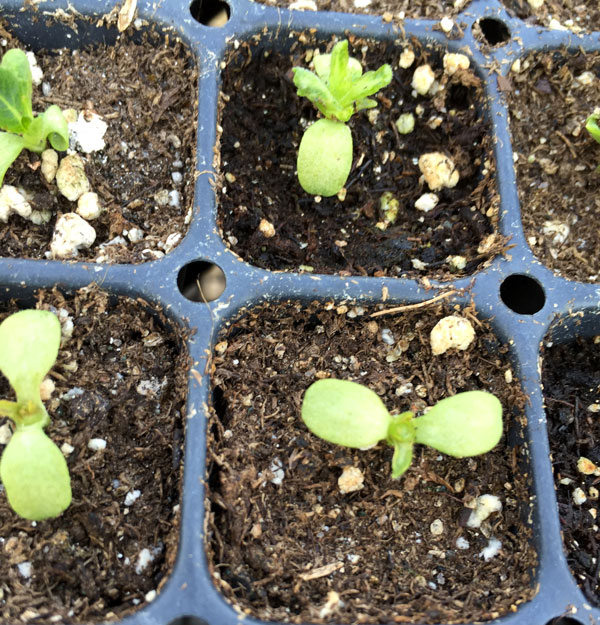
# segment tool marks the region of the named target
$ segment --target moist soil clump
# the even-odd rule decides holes
[[[406,18],[435,19],[455,15],[469,6],[471,0],[465,0],[457,2],[453,0],[372,0],[367,2],[358,0],[314,0],[318,11],[323,11],[377,15],[390,15],[397,18],[402,12]],[[281,8],[288,8],[292,5],[298,4],[298,0],[257,0],[261,3],[270,6],[277,6]]]
[[[600,606],[600,587],[598,573],[600,564],[600,555],[596,515],[599,477],[593,474],[594,465],[600,465],[600,426],[598,420],[600,381],[600,358],[597,341],[593,338],[547,347],[544,351],[543,366],[543,381],[549,439],[551,448],[562,535],[568,563],[577,582],[590,602]],[[575,504],[579,487],[587,499]],[[588,464],[580,458],[588,459]],[[582,473],[581,469],[592,473]]]
[[[585,31],[591,32],[597,29],[600,22],[600,8],[596,0],[545,0],[539,8],[533,9],[527,0],[501,0],[508,10],[515,15],[530,24],[537,24],[548,27],[553,19],[576,32]]]
[[[600,213],[600,174],[594,170],[600,162],[600,145],[594,141],[585,129],[586,118],[593,112],[594,103],[600,102],[600,54],[573,54],[558,51],[533,53],[521,60],[522,73],[510,73],[512,88],[507,94],[514,151],[518,158],[516,164],[519,197],[525,234],[534,254],[546,265],[565,278],[596,283],[600,278],[600,239],[596,230]]]
[[[223,76],[220,121],[222,128],[217,167],[224,175],[218,185],[218,222],[230,247],[245,260],[261,268],[347,275],[424,275],[445,278],[471,273],[503,249],[505,241],[496,231],[498,205],[489,125],[484,115],[481,81],[470,69],[460,70],[450,77],[442,72],[443,51],[424,49],[416,40],[393,46],[350,38],[351,52],[369,70],[389,62],[395,74],[392,83],[377,94],[378,108],[356,114],[350,121],[354,146],[353,164],[344,201],[335,197],[318,199],[302,191],[295,174],[297,151],[304,127],[318,118],[316,110],[306,98],[298,98],[292,79],[292,66],[307,67],[316,47],[325,52],[325,43],[318,46],[308,35],[299,34],[300,44],[292,44],[290,54],[275,50],[264,40],[265,49],[246,41],[230,52]],[[415,202],[431,189],[421,180],[418,157],[431,152],[441,152],[450,157],[461,175],[457,186],[436,191],[440,202],[429,212],[415,209]],[[416,68],[429,62],[443,88],[431,97],[413,97],[411,82]],[[398,202],[397,221],[382,230],[376,225],[384,220],[379,204],[384,193],[390,193]],[[416,120],[414,132],[401,136],[394,123],[402,113],[412,113]],[[411,49],[417,58],[408,69],[398,68],[399,57],[405,49]]]
[[[57,292],[39,291],[36,307],[59,311],[63,321],[63,344],[50,376],[56,387],[46,404],[51,420],[45,431],[64,452],[71,476],[73,499],[69,508],[58,518],[35,523],[19,518],[9,507],[4,493],[0,498],[0,570],[1,586],[0,613],[4,622],[39,622],[86,623],[117,619],[144,606],[146,594],[161,588],[174,564],[178,544],[179,508],[184,429],[184,416],[188,359],[182,331],[169,330],[161,313],[128,298],[112,298],[94,288],[87,288],[68,298]],[[13,302],[1,306],[0,321],[20,308]],[[5,377],[0,378],[0,397],[14,397]],[[90,439],[106,440],[106,448],[95,451],[87,447]],[[18,565],[30,563],[30,576],[23,575]],[[148,550],[149,561],[144,564],[143,550]],[[64,339],[72,322],[72,337]]]
[[[65,49],[36,52],[37,61],[44,73],[43,82],[49,87],[33,86],[33,110],[40,113],[53,103],[63,108],[98,114],[108,124],[104,149],[86,154],[81,152],[92,191],[97,193],[105,210],[100,217],[89,222],[96,231],[96,240],[90,249],[80,249],[77,259],[97,259],[103,262],[136,263],[154,259],[172,248],[186,232],[192,209],[195,165],[197,72],[191,52],[178,39],[148,31],[136,44],[124,33],[114,45],[101,45],[73,51]],[[40,172],[40,155],[24,151],[7,172],[4,183],[26,189],[29,202],[34,210],[51,210],[52,216],[48,223],[36,225],[16,215],[11,216],[7,224],[0,223],[0,255],[6,257],[46,258],[50,253],[49,248],[57,218],[62,214],[75,212],[78,205],[59,194],[55,181],[48,184]],[[2,25],[0,35],[7,39],[8,47],[26,48]]]
[[[522,427],[525,396],[512,376],[508,349],[470,309],[460,313],[439,305],[374,320],[363,307],[271,302],[253,309],[221,331],[213,360],[212,386],[214,399],[210,414],[208,449],[209,472],[207,549],[216,585],[241,612],[266,621],[360,623],[397,621],[439,623],[484,621],[506,614],[536,594],[531,576],[537,562],[529,527],[523,524],[529,509],[526,452],[515,442]],[[303,393],[312,382],[325,377],[355,380],[374,390],[390,410],[421,412],[447,395],[480,388],[497,394],[504,407],[505,434],[493,452],[470,459],[455,459],[416,445],[412,466],[399,481],[390,478],[393,449],[383,444],[366,451],[337,447],[311,435],[299,417]],[[453,350],[442,356],[432,357],[429,333],[438,320],[450,313],[465,315],[476,326],[476,341],[465,351]],[[502,511],[489,517],[478,530],[465,528],[475,496],[493,493],[502,501]],[[354,466],[364,474],[364,487],[356,492],[341,494],[337,483],[344,467]],[[502,548],[491,556],[483,551],[498,540]]]

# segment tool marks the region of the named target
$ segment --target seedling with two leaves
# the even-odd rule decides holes
[[[7,317],[0,325],[0,369],[16,393],[16,401],[0,400],[0,415],[11,419],[15,426],[15,430],[0,459],[0,479],[3,483],[10,506],[20,517],[37,521],[57,516],[67,508],[71,501],[70,477],[65,459],[60,450],[44,431],[50,420],[40,396],[40,386],[44,378],[56,361],[61,338],[61,329],[59,319],[50,311],[24,310]]]
[[[488,452],[498,443],[502,434],[502,407],[499,401],[493,394],[479,390],[465,392],[443,399],[418,418],[410,411],[395,415],[391,415],[377,394],[365,386],[351,381],[334,379],[323,379],[312,384],[305,393],[301,411],[302,419],[312,433],[326,441],[346,447],[365,449],[375,445],[382,440],[394,447],[392,463],[392,478],[399,478],[411,465],[414,443],[421,443],[453,457],[468,457]]]

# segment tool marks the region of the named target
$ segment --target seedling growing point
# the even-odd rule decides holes
[[[300,67],[293,68],[295,84],[299,95],[307,97],[324,116],[307,129],[302,138],[299,148],[297,163],[298,179],[305,192],[326,197],[337,194],[343,187],[350,172],[352,161],[352,139],[350,129],[345,124],[356,111],[377,106],[377,102],[369,97],[390,83],[392,76],[391,66],[385,64],[375,71],[370,71],[363,74],[360,62],[348,55],[348,40],[336,43],[331,54],[318,55],[314,60],[315,73]]]
[[[498,399],[492,394],[482,391],[468,391],[441,400],[424,415],[417,418],[409,411],[396,415],[391,415],[379,397],[368,388],[355,382],[333,379],[323,379],[312,384],[305,393],[301,411],[302,419],[312,433],[328,442],[352,448],[369,448],[383,440],[394,448],[392,463],[392,478],[399,478],[410,466],[414,444],[421,443],[453,457],[467,457],[487,453],[499,442],[502,432],[502,408]]]
[[[58,516],[68,507],[71,501],[70,478],[66,462],[60,450],[44,432],[44,428],[49,422],[49,417],[40,397],[40,386],[44,378],[56,361],[61,337],[61,329],[59,319],[50,311],[24,310],[7,317],[0,325],[0,371],[5,375],[16,394],[16,401],[0,400],[0,415],[10,418],[15,423],[15,430],[0,459],[0,479],[3,483],[10,506],[21,517],[36,521]]]

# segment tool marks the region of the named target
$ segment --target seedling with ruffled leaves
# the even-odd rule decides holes
[[[298,180],[307,193],[328,197],[337,194],[345,184],[351,170],[353,146],[351,132],[346,123],[356,111],[376,107],[377,102],[369,97],[390,83],[392,78],[392,69],[387,63],[375,71],[363,73],[361,63],[348,55],[348,40],[336,43],[331,53],[316,56],[313,61],[315,72],[299,67],[293,68],[295,85],[299,96],[307,97],[324,116],[308,128],[303,135],[299,148],[297,162]]]
[[[50,420],[40,395],[40,386],[44,378],[56,361],[61,338],[61,327],[58,318],[52,312],[36,310],[24,310],[7,317],[0,325],[0,369],[16,393],[16,401],[0,400],[0,415],[10,418],[15,426],[15,430],[0,459],[0,479],[3,483],[10,506],[21,517],[36,521],[58,516],[68,507],[71,501],[71,491],[70,478],[66,462],[60,450],[44,431]]]
[[[418,418],[410,411],[395,415],[391,415],[377,394],[363,385],[350,381],[334,379],[323,379],[312,384],[305,393],[301,411],[302,419],[312,433],[326,441],[346,447],[365,449],[373,446],[383,440],[394,448],[392,463],[392,478],[399,478],[411,465],[414,443],[424,444],[453,457],[470,457],[488,452],[499,442],[502,432],[502,406],[494,395],[484,391],[468,391],[443,399]]]
[[[32,77],[28,59],[25,53],[18,49],[11,49],[5,53],[0,64],[0,127],[4,132],[0,132],[0,185],[2,184],[6,171],[24,149],[39,153],[45,151],[48,140],[53,148],[59,151],[65,151],[69,145],[69,137],[68,126],[60,108],[53,104],[43,113],[34,117],[32,109]]]

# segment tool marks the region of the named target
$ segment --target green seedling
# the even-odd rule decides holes
[[[588,132],[591,136],[596,142],[600,143],[600,127],[598,121],[600,118],[600,114],[595,114],[590,115],[587,119],[585,127]],[[595,171],[600,171],[600,163]]]
[[[351,169],[353,148],[351,132],[346,123],[356,111],[376,107],[377,102],[369,97],[390,83],[392,78],[392,69],[387,63],[375,71],[363,73],[361,63],[348,55],[348,40],[336,43],[331,53],[314,57],[315,73],[300,67],[293,68],[295,85],[299,96],[307,97],[324,116],[308,128],[303,135],[299,148],[297,162],[298,180],[307,193],[328,197],[337,194],[345,184]]]
[[[0,325],[0,369],[16,393],[16,401],[0,400],[0,416],[8,417],[14,422],[15,430],[0,459],[0,479],[3,483],[10,506],[21,517],[36,521],[58,516],[68,507],[71,501],[70,478],[66,462],[59,448],[42,430],[49,422],[49,417],[40,397],[40,386],[44,378],[56,361],[61,337],[61,329],[59,319],[49,311],[24,310],[7,317]]]
[[[492,394],[482,391],[468,391],[443,399],[422,416],[416,418],[411,411],[392,416],[379,397],[368,388],[355,382],[333,379],[323,379],[312,384],[305,393],[301,411],[302,419],[312,433],[329,442],[347,447],[366,449],[383,440],[394,448],[392,463],[392,478],[398,478],[410,467],[414,443],[421,443],[453,457],[467,457],[487,453],[499,442],[502,432],[502,408],[498,399]]]
[[[0,129],[6,132],[0,132],[0,185],[2,184],[6,171],[24,149],[39,153],[45,151],[48,140],[53,148],[59,151],[65,151],[69,145],[69,136],[67,123],[59,107],[53,104],[43,113],[34,117],[32,110],[32,76],[27,56],[21,49],[11,49],[5,53],[0,64]]]

